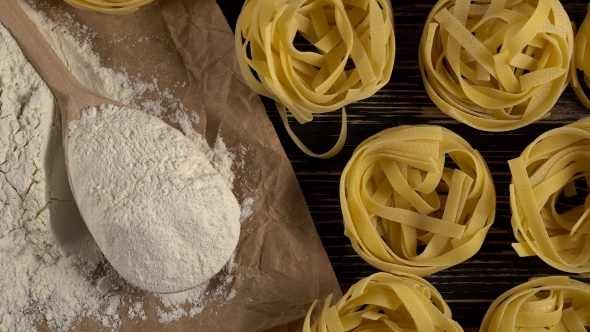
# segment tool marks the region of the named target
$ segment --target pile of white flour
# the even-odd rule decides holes
[[[53,98],[50,91],[24,57],[7,30],[0,27],[0,120],[0,267],[0,332],[34,330],[35,321],[46,320],[51,328],[68,327],[77,316],[63,313],[69,310],[76,313],[84,311],[92,315],[94,306],[101,303],[94,301],[99,295],[85,274],[94,269],[91,265],[75,257],[66,255],[57,244],[51,232],[49,204],[51,200],[47,184],[50,144],[52,136],[56,134],[53,127],[56,119]],[[30,310],[29,306],[34,301],[46,314],[44,318],[36,310]],[[81,294],[88,294],[85,300]]]
[[[104,104],[84,110],[81,118],[69,124],[68,153],[71,181],[81,213],[104,255],[123,278],[142,289],[159,293],[184,291],[206,282],[221,270],[235,250],[240,234],[240,206],[230,189],[205,156],[189,138],[159,119],[128,107]]]
[[[70,331],[80,319],[95,319],[108,330],[116,330],[126,321],[146,320],[148,315],[157,314],[163,323],[199,314],[210,301],[227,301],[236,295],[231,286],[235,277],[233,259],[215,279],[216,288],[203,286],[184,293],[160,296],[163,305],[154,309],[143,307],[143,294],[123,286],[114,271],[104,268],[100,251],[86,228],[72,199],[65,172],[59,115],[50,92],[28,63],[7,31],[0,26],[0,131],[0,332],[13,331],[35,331],[37,326],[46,325],[53,331]],[[211,149],[202,137],[192,129],[199,119],[195,114],[187,115],[186,109],[166,91],[161,91],[153,79],[150,84],[103,67],[88,42],[80,43],[63,28],[23,4],[27,12],[44,33],[50,43],[79,80],[96,91],[114,100],[147,109],[150,114],[159,115],[166,109],[176,112],[175,120],[210,160],[213,166],[231,187],[234,178],[231,167],[240,163],[234,154],[228,151],[219,137]],[[250,215],[252,200],[247,198],[242,201],[242,219]],[[156,92],[160,101],[142,101],[141,96],[147,92]],[[89,33],[85,27],[77,27]]]

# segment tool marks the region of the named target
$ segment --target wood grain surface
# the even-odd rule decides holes
[[[402,2],[392,0],[395,17],[395,34],[397,46],[395,64],[390,82],[372,97],[348,106],[349,124],[349,134],[344,149],[336,156],[327,160],[320,160],[307,156],[298,149],[288,135],[272,102],[263,98],[265,106],[294,169],[308,204],[317,229],[343,291],[359,280],[377,271],[355,253],[348,238],[344,236],[338,189],[341,172],[358,144],[368,137],[382,130],[404,124],[435,124],[443,126],[459,134],[481,153],[492,173],[497,194],[497,212],[495,221],[479,253],[463,263],[425,278],[440,291],[452,310],[453,317],[466,330],[478,330],[486,310],[494,299],[509,289],[534,277],[565,274],[552,268],[536,257],[519,258],[510,245],[515,241],[511,228],[508,186],[511,179],[507,161],[518,156],[527,145],[543,132],[561,126],[590,115],[590,111],[580,103],[570,87],[566,89],[553,109],[549,117],[520,129],[502,133],[490,133],[473,129],[454,120],[438,110],[425,92],[418,64],[418,45],[426,18],[436,1],[428,0]],[[293,129],[315,153],[326,152],[336,141],[340,127],[340,111],[316,116],[311,124],[299,125],[292,120]],[[589,3],[585,0],[563,0],[562,2],[572,21],[579,26],[584,18]],[[233,30],[244,0],[217,0]]]

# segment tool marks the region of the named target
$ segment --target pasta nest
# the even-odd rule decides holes
[[[567,14],[559,1],[549,0],[491,0],[483,1],[461,0],[440,0],[434,7],[427,19],[420,43],[420,68],[427,93],[441,111],[461,122],[478,129],[488,131],[505,131],[520,128],[545,116],[554,105],[569,81],[568,71],[573,50],[573,30]]]
[[[533,279],[506,292],[493,302],[486,313],[480,328],[480,332],[533,331],[586,331],[590,324],[590,285],[562,276],[546,277]]]
[[[537,255],[548,264],[561,271],[584,274],[590,273],[590,195],[586,196],[585,203],[562,213],[557,212],[556,204],[562,193],[567,197],[575,196],[577,192],[574,180],[583,178],[588,186],[590,182],[590,118],[585,118],[569,125],[551,130],[541,135],[528,146],[518,158],[509,161],[512,178],[510,189],[510,203],[512,214],[511,223],[517,242],[513,246],[520,257]]]
[[[300,148],[310,155],[319,156],[306,149],[289,128],[286,112],[287,108],[299,123],[311,122],[314,114],[334,111],[346,105],[371,96],[389,81],[394,62],[395,46],[392,9],[389,0],[246,0],[236,26],[235,41],[240,68],[247,84],[256,92],[276,101],[277,107],[288,132]],[[293,43],[298,34],[314,45],[313,50],[298,50]],[[342,135],[337,148],[329,155],[320,155],[327,158],[338,152],[344,143]],[[345,129],[346,116],[343,110],[343,133]]]
[[[572,60],[571,71],[571,85],[581,102],[588,108],[590,108],[590,102],[579,81],[577,70],[581,71],[583,74],[584,82],[587,88],[590,88],[590,9],[590,5],[589,5],[587,14],[575,37],[575,48]]]
[[[107,14],[118,15],[126,15],[131,14],[138,10],[139,8],[154,1],[152,0],[63,0],[67,3],[75,7],[80,9],[99,12]]]
[[[355,251],[370,264],[383,271],[428,275],[465,261],[477,252],[494,220],[496,199],[493,181],[489,170],[480,154],[458,135],[449,130],[438,126],[425,125],[421,126],[401,126],[385,130],[369,138],[358,146],[343,172],[340,183],[340,196],[345,228],[345,235],[349,237]],[[445,167],[446,156],[450,158],[458,168]]]
[[[356,331],[433,331],[460,332],[464,331],[457,322],[453,321],[451,311],[438,291],[429,283],[420,277],[409,275],[393,275],[381,272],[362,279],[351,287],[345,295],[334,305],[330,306],[332,299],[331,295],[325,300],[320,316],[312,326],[310,322],[312,313],[317,303],[317,299],[313,304],[307,315],[304,323],[303,332],[329,331],[333,332]]]

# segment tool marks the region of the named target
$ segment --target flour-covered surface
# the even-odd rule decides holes
[[[25,256],[14,261],[11,277],[0,280],[0,320],[7,330],[81,330],[85,331],[136,330],[162,331],[225,330],[259,331],[288,325],[296,330],[312,301],[339,289],[291,167],[270,124],[258,97],[241,82],[233,51],[233,36],[223,16],[213,1],[155,3],[128,17],[112,17],[76,10],[57,0],[32,0],[28,12],[77,78],[91,89],[159,117],[180,130],[193,141],[233,190],[241,206],[241,237],[235,255],[207,285],[182,293],[156,296],[139,290],[124,282],[103,258],[80,217],[68,186],[59,134],[57,111],[47,116],[47,133],[41,145],[49,149],[43,166],[36,166],[31,183],[39,187],[45,198],[36,200],[41,209],[31,208],[39,222],[16,222],[22,229],[16,231],[1,217],[0,248],[16,232],[30,232],[20,239],[24,249],[11,251]],[[6,154],[15,159],[17,149],[34,147],[19,139]],[[8,163],[0,163],[2,172]],[[0,197],[3,209],[7,201]],[[22,276],[23,264],[28,272]],[[18,101],[27,104],[27,97]]]
[[[98,311],[119,300],[118,296],[103,296],[93,286],[91,277],[96,265],[73,254],[66,253],[51,232],[50,213],[53,200],[58,199],[60,193],[51,193],[49,185],[53,167],[52,157],[59,132],[56,127],[57,114],[51,92],[24,57],[6,29],[0,27],[0,113],[0,267],[0,331],[34,331],[37,322],[45,322],[52,330],[67,331],[80,315],[96,317]],[[101,316],[106,326],[117,327],[115,313],[108,314]],[[88,252],[92,252],[93,243],[89,241],[85,244]]]

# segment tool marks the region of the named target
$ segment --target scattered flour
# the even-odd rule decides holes
[[[144,310],[143,309],[143,303],[141,302],[136,302],[128,308],[128,318],[132,320],[136,318],[137,317],[141,319],[142,320],[147,320],[147,316]]]
[[[248,197],[243,200],[243,201],[241,205],[241,211],[240,222],[242,222],[242,223],[246,220],[252,215],[254,211],[253,212],[252,206],[254,202],[254,198]]]
[[[166,323],[177,320],[183,317],[188,316],[192,317],[201,313],[206,305],[213,301],[229,301],[236,295],[236,291],[230,288],[235,278],[231,273],[235,266],[234,260],[235,255],[231,256],[221,273],[215,276],[208,284],[204,284],[184,292],[169,294],[158,294],[164,308],[156,307],[160,323]],[[184,309],[189,303],[189,310]]]
[[[105,309],[119,300],[119,295],[103,296],[95,290],[91,276],[96,266],[73,255],[68,254],[63,251],[52,234],[50,220],[50,207],[52,199],[47,185],[53,137],[60,134],[53,125],[58,122],[53,98],[50,91],[24,57],[7,30],[0,26],[0,107],[0,267],[0,331],[35,331],[36,322],[45,321],[52,330],[67,331],[79,315],[104,319],[109,327],[117,327],[116,317]],[[30,307],[34,302],[36,309]]]
[[[173,120],[174,123],[178,124],[184,134],[196,144],[199,151],[205,154],[210,161],[212,165],[228,184],[232,189],[235,176],[232,170],[232,166],[236,155],[226,149],[226,147],[221,137],[217,137],[215,142],[213,148],[210,148],[206,140],[197,132],[192,128],[192,123],[198,124],[198,115],[194,112],[192,112],[190,117],[185,112],[177,111]]]
[[[64,162],[59,113],[55,108],[51,93],[26,60],[6,30],[0,27],[0,92],[0,265],[0,332],[13,331],[35,331],[39,324],[45,324],[53,331],[70,331],[80,318],[93,318],[103,325],[106,330],[118,330],[123,322],[118,313],[122,305],[128,320],[147,320],[147,315],[135,291],[124,285],[112,269],[104,267],[102,254],[93,240],[76,207],[67,180]],[[120,102],[145,109],[152,115],[163,116],[164,111],[177,110],[173,119],[182,125],[183,133],[195,142],[231,187],[234,180],[231,168],[242,163],[234,161],[235,155],[226,150],[221,138],[217,139],[212,150],[192,126],[200,121],[196,113],[186,116],[186,108],[167,90],[161,91],[155,78],[149,83],[102,66],[87,37],[96,34],[72,20],[79,33],[74,37],[62,26],[53,22],[19,0],[55,50],[82,83],[93,90]],[[199,314],[207,304],[213,301],[227,301],[236,295],[232,285],[234,265],[232,259],[220,273],[206,285],[177,295],[159,295],[163,306],[157,310],[162,323]],[[142,96],[154,91],[160,100],[146,101]],[[243,201],[241,221],[246,214],[248,203]],[[179,82],[178,86],[185,86],[187,82]],[[176,308],[184,308],[184,313]]]
[[[80,210],[98,245],[111,264],[126,280],[143,289],[159,293],[179,292],[206,282],[221,270],[235,250],[239,239],[240,227],[240,206],[227,184],[212,166],[206,155],[199,152],[194,143],[184,135],[161,120],[134,109],[107,104],[84,110],[81,118],[69,124],[68,154],[71,180]]]

